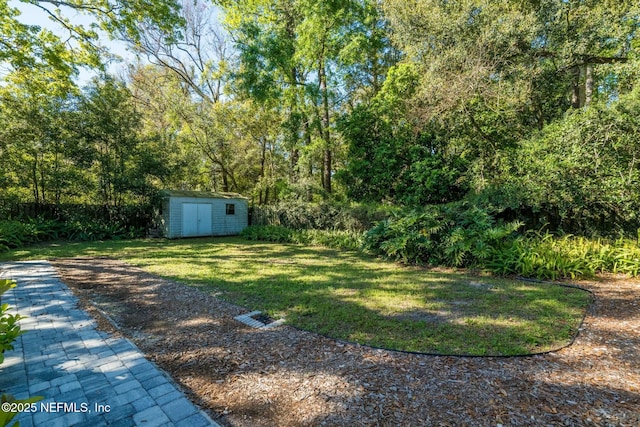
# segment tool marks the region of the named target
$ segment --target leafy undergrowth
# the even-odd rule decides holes
[[[505,223],[496,220],[491,212],[479,207],[462,203],[428,207],[423,210],[403,213],[381,222],[365,234],[364,249],[373,254],[410,264],[470,267],[487,270],[503,276],[514,275],[545,280],[589,278],[601,273],[620,273],[636,276],[640,271],[640,246],[637,241],[626,239],[593,239],[571,236],[555,236],[549,233],[523,232],[519,231],[521,224],[517,222]]]
[[[626,239],[590,239],[570,235],[558,237],[547,232],[543,234],[530,232],[520,235],[513,233],[517,224],[496,226],[489,216],[481,213],[458,221],[457,227],[445,227],[441,217],[435,220],[428,214],[413,215],[409,214],[382,222],[365,234],[345,231],[309,230],[294,230],[279,226],[255,226],[246,228],[242,235],[249,240],[301,244],[348,250],[360,250],[407,264],[428,265],[437,265],[483,269],[502,276],[519,276],[544,280],[590,278],[602,273],[618,273],[636,276],[640,273],[640,247],[637,241]]]
[[[544,234],[534,233],[526,236],[521,236],[493,249],[486,266],[495,273],[505,275],[514,274],[522,276],[543,279],[571,278],[592,277],[600,273],[621,273],[636,277],[640,271],[640,247],[637,241],[626,239],[611,240],[605,239],[589,239],[582,237],[571,236],[555,237],[548,233]]]
[[[131,227],[126,227],[115,222],[92,220],[74,220],[66,222],[37,218],[24,221],[10,220],[0,220],[0,252],[15,248],[19,248],[36,243],[59,240],[76,241],[88,241],[129,238],[137,237],[145,234],[144,230]]]
[[[470,275],[455,271],[435,271],[414,267],[405,267],[355,252],[299,245],[256,242],[238,238],[171,240],[145,240],[47,245],[10,253],[11,258],[38,258],[107,255],[125,260],[152,273],[193,285],[250,310],[261,310],[273,318],[285,317],[290,325],[332,337],[390,349],[440,354],[477,355],[514,355],[538,353],[563,347],[573,339],[590,300],[590,294],[582,290],[554,285],[525,283],[512,280]]]

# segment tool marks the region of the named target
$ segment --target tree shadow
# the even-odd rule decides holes
[[[528,424],[565,422],[576,424],[585,419],[631,419],[637,408],[638,394],[608,381],[598,386],[593,379],[584,380],[584,358],[570,352],[526,358],[478,358],[431,356],[384,351],[336,340],[288,327],[260,330],[250,328],[235,321],[233,316],[250,311],[222,301],[198,290],[164,280],[121,264],[97,261],[89,265],[74,261],[57,261],[62,268],[76,269],[77,279],[87,288],[106,293],[109,287],[121,288],[113,294],[114,302],[127,308],[114,313],[125,334],[138,335],[136,342],[179,382],[199,404],[212,410],[224,425],[347,425],[357,420],[361,425],[435,425],[442,423],[488,425],[498,423]],[[347,300],[341,301],[321,295],[312,295],[334,309],[341,304],[348,311],[362,308]],[[179,318],[167,306],[172,299],[178,305],[184,305]],[[147,294],[142,301],[135,297],[137,290]],[[598,369],[599,359],[591,359],[592,369]],[[628,372],[629,367],[620,366],[620,373]],[[327,280],[336,281],[335,273]]]

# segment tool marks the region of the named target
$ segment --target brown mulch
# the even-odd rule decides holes
[[[85,258],[52,261],[64,281],[79,298],[83,307],[90,310],[103,329],[129,337],[152,360],[169,373],[191,398],[222,425],[243,426],[372,425],[395,426],[444,426],[549,425],[640,426],[640,280],[611,277],[583,285],[593,291],[595,300],[573,345],[559,351],[544,355],[514,358],[479,358],[420,355],[373,349],[353,344],[344,343],[286,326],[278,326],[271,330],[257,330],[232,319],[248,311],[221,301],[197,289],[151,275],[118,260]]]

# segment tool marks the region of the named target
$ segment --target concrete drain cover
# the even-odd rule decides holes
[[[281,325],[285,322],[285,319],[281,319],[273,321],[266,316],[262,315],[262,311],[252,311],[252,312],[242,315],[233,318],[249,326],[259,329],[267,329]]]

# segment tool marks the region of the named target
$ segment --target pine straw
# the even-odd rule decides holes
[[[119,333],[98,312],[106,313],[118,326],[119,332],[133,340],[148,357],[169,373],[183,388],[194,402],[207,410],[214,419],[223,425],[243,426],[362,425],[406,426],[425,425],[441,426],[488,425],[559,425],[640,426],[640,281],[608,276],[597,282],[581,284],[594,292],[595,298],[578,337],[572,346],[547,355],[517,358],[478,358],[416,355],[374,349],[333,340],[286,326],[277,327],[272,330],[256,330],[232,319],[249,311],[223,302],[194,288],[159,278],[117,260],[85,258],[53,261],[62,278],[80,298],[82,307],[91,308],[100,325],[108,331]]]

